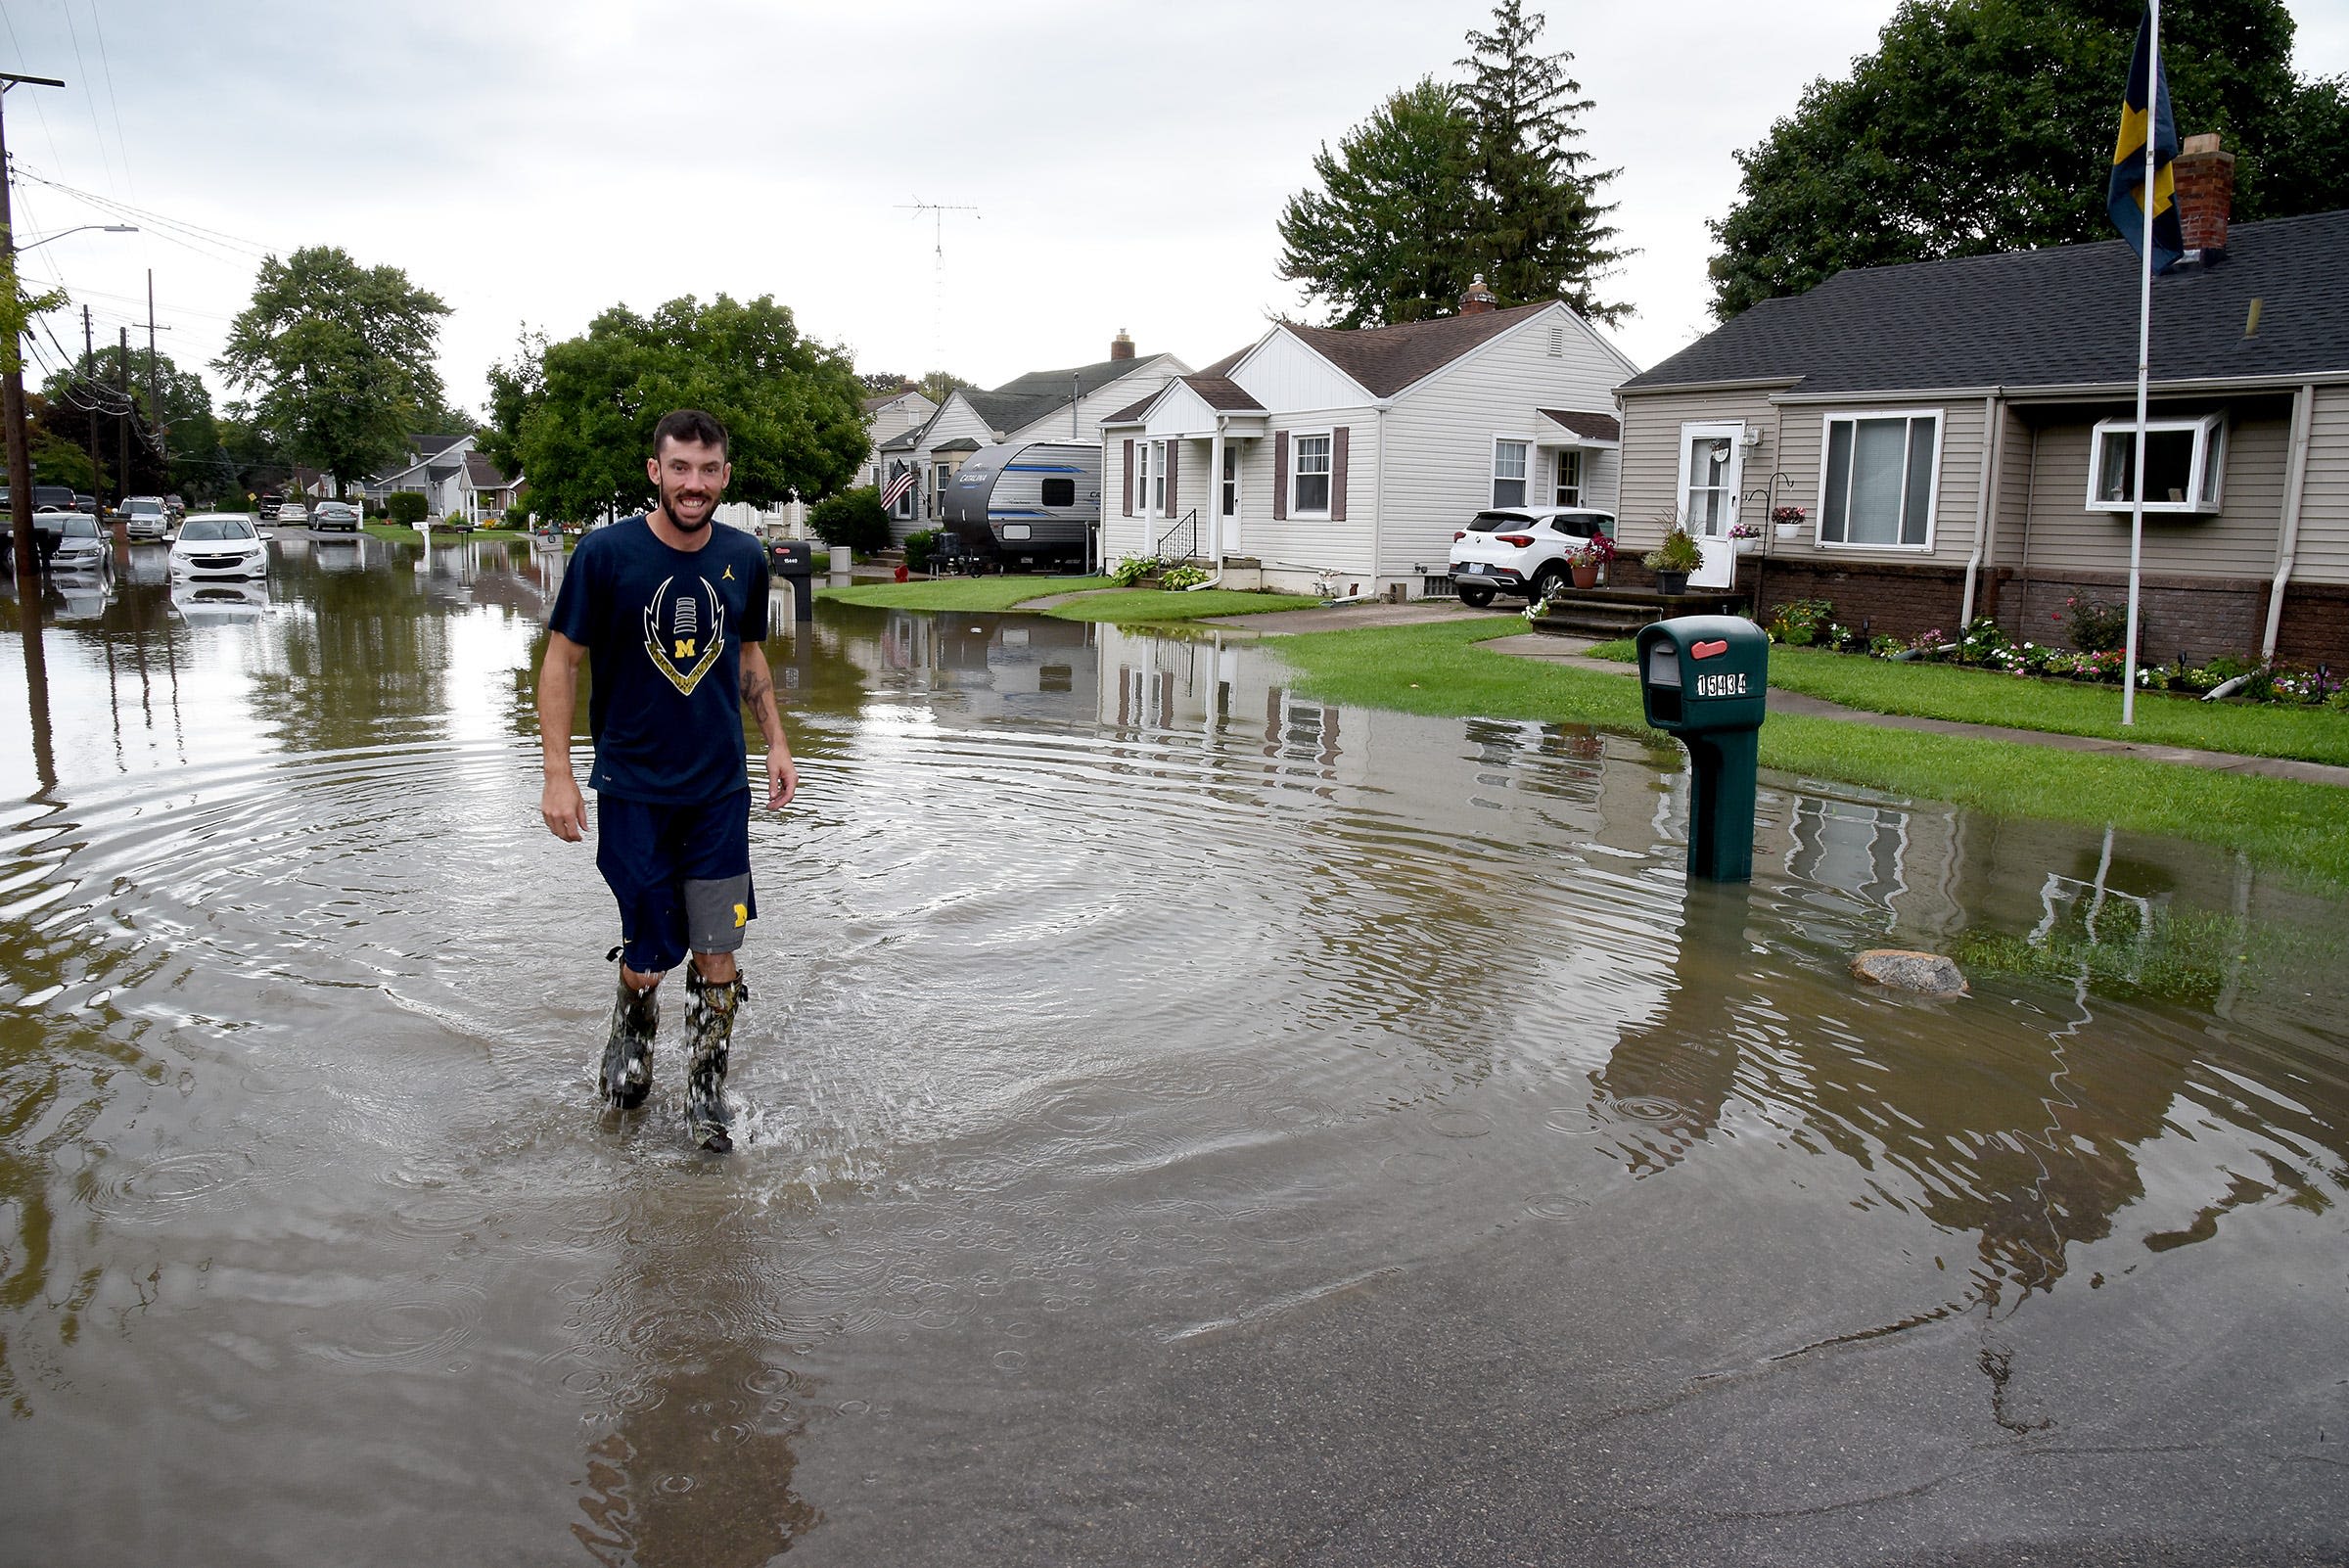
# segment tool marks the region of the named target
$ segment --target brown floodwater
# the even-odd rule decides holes
[[[0,1535],[12,1562],[1040,1563],[2338,1561],[2349,1550],[2348,911],[2208,848],[2070,829],[1766,774],[1752,887],[1690,886],[1681,873],[1687,785],[1677,749],[1572,725],[1419,718],[1314,702],[1266,638],[827,605],[770,642],[805,784],[792,809],[753,820],[760,898],[732,1090],[746,1133],[730,1159],[687,1148],[673,997],[648,1111],[608,1121],[591,1094],[617,926],[588,849],[539,825],[532,671],[561,558],[489,543],[432,551],[287,532],[265,587],[172,589],[158,547],[134,547],[115,586],[56,584],[34,639],[8,599],[0,667]],[[1869,992],[1845,965],[1875,945],[1957,954],[1973,993],[1939,1003]]]

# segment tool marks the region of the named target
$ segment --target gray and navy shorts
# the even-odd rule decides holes
[[[749,854],[750,789],[745,789],[713,802],[689,805],[654,804],[597,794],[597,864],[620,905],[624,966],[640,975],[664,972],[680,964],[687,953],[733,952],[741,947],[748,922],[757,916]]]

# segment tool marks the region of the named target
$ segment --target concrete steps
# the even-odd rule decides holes
[[[1669,596],[1649,589],[1622,588],[1569,589],[1563,597],[1552,600],[1547,614],[1531,623],[1536,631],[1606,640],[1633,635],[1642,626],[1655,622],[1690,615],[1732,615],[1745,613],[1749,602],[1744,594],[1704,590]]]

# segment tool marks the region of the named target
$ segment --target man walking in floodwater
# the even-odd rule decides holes
[[[587,831],[584,801],[573,768],[570,746],[579,663],[589,664],[599,867],[619,902],[622,930],[620,986],[599,1071],[599,1092],[617,1109],[633,1109],[649,1094],[660,981],[688,954],[688,1119],[695,1142],[715,1153],[732,1148],[724,1090],[732,1025],[749,991],[735,959],[756,907],[749,856],[747,753],[740,709],[750,707],[766,740],[766,807],[776,809],[791,801],[798,783],[761,644],[768,628],[765,553],[749,534],[714,525],[715,508],[730,478],[726,431],[707,412],[679,409],[659,421],[647,469],[660,500],[651,512],[591,532],[576,547],[557,596],[536,698],[544,763],[542,817],[557,838],[577,843]]]

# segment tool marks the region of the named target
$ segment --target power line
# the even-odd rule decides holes
[[[103,32],[103,26],[96,0],[89,0],[94,30],[101,56],[101,62],[116,129],[116,145],[122,165],[126,191],[135,199],[136,193],[135,183],[130,174],[127,153],[127,142],[121,126],[118,103],[111,73],[111,65]]]
[[[19,161],[16,167],[18,178],[46,186],[114,214],[140,220],[143,232],[150,232],[218,260],[239,260],[245,257],[220,255],[219,250],[242,251],[247,257],[261,258],[274,253],[264,245],[161,214],[123,202],[75,188],[26,167]]]

